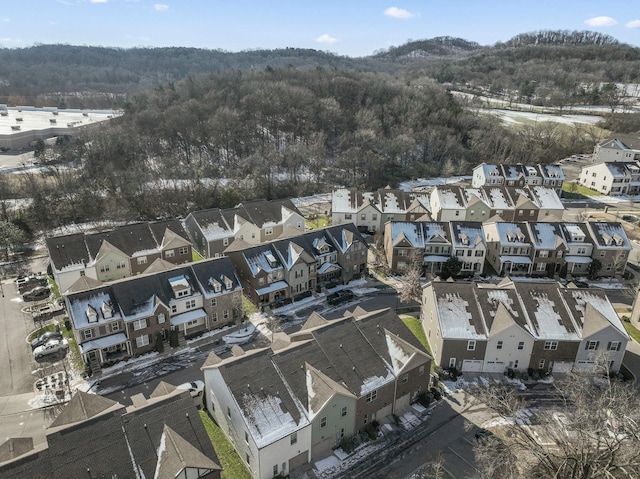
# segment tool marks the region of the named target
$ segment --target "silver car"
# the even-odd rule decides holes
[[[43,345],[36,347],[33,351],[34,357],[38,359],[44,356],[56,353],[60,351],[66,351],[69,347],[67,339],[58,340],[54,339],[47,342]]]

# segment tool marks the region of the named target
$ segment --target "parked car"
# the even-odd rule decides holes
[[[475,438],[477,442],[484,442],[488,441],[492,436],[493,438],[493,433],[486,429],[482,428],[475,432]]]
[[[60,340],[64,337],[61,332],[53,331],[47,331],[31,341],[31,345],[32,349],[43,345],[51,340]]]
[[[51,292],[49,288],[45,286],[36,286],[36,287],[22,294],[24,301],[35,301],[47,299],[50,296]]]
[[[54,339],[50,340],[43,345],[37,347],[33,350],[33,354],[36,359],[42,358],[44,356],[56,353],[60,351],[66,351],[69,347],[67,339],[58,340]]]
[[[178,389],[184,390],[188,390],[192,398],[193,397],[197,397],[203,394],[204,386],[204,382],[196,379],[196,381],[184,383],[175,387]]]
[[[38,275],[33,275],[31,276],[21,277],[15,280],[18,289],[21,294],[34,288],[38,286],[48,286],[48,281],[46,276]]]
[[[350,300],[354,298],[354,294],[353,291],[344,289],[346,290],[340,290],[333,293],[328,296],[327,300],[330,305],[336,305]]]

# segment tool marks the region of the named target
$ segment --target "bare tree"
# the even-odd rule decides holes
[[[423,261],[421,252],[418,249],[411,252],[409,266],[405,273],[400,279],[401,287],[399,294],[400,301],[405,302],[420,301],[422,292],[421,278],[423,274]]]
[[[481,478],[552,478],[557,479],[640,478],[640,401],[634,386],[610,378],[608,368],[609,357],[606,353],[594,358],[595,365],[592,371],[574,371],[555,384],[552,406],[532,408],[531,404],[511,386],[495,386],[478,390],[476,396],[478,400],[490,405],[502,419],[500,427],[496,429],[496,435],[479,443],[476,449]]]

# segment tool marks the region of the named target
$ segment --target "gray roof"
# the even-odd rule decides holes
[[[89,252],[86,245],[84,233],[46,238],[46,243],[49,253],[50,259],[55,269],[59,270],[72,265],[86,265],[90,260]]]

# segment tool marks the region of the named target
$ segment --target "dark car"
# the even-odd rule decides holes
[[[50,296],[51,292],[49,288],[45,286],[38,286],[22,294],[24,301],[36,301],[46,299]]]
[[[47,331],[31,341],[31,345],[32,349],[42,345],[53,339],[57,340],[61,340],[63,336],[61,332],[51,331]]]
[[[336,305],[350,300],[354,298],[354,293],[350,290],[341,290],[333,293],[328,296],[327,300],[330,305]]]

